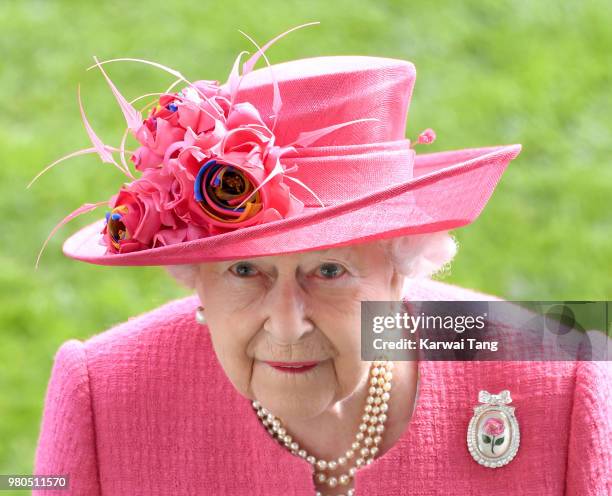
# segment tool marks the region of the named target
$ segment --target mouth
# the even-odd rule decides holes
[[[274,368],[281,371],[288,373],[298,373],[305,372],[312,369],[317,366],[320,362],[316,361],[302,362],[273,362],[267,361],[263,362]]]

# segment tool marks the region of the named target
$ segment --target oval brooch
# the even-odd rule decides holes
[[[475,461],[486,467],[497,468],[507,464],[516,456],[520,442],[520,434],[518,422],[514,413],[515,407],[507,405],[512,402],[509,390],[504,390],[495,395],[481,389],[478,398],[480,405],[474,407],[474,413],[469,424],[467,434],[467,443],[468,449]]]

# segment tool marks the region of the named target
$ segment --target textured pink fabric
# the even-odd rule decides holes
[[[315,146],[330,146],[365,143],[376,143],[404,139],[408,112],[416,77],[416,68],[410,61],[381,57],[342,55],[305,58],[272,65],[274,76],[278,82],[283,104],[276,127],[274,131],[279,145],[286,145],[295,141],[300,133],[314,130],[347,121],[363,118],[376,118],[380,121],[347,126],[318,140]],[[272,114],[272,79],[270,70],[262,68],[247,75],[241,85],[237,100],[252,102],[264,117]],[[271,123],[271,119],[266,119],[266,123]]]
[[[73,495],[150,495],[219,495],[314,496],[311,466],[277,444],[258,421],[249,402],[234,389],[217,361],[207,328],[195,324],[193,313],[199,301],[193,296],[176,300],[120,324],[85,341],[70,340],[59,348],[49,383],[35,461],[35,474],[70,473]],[[356,495],[538,495],[612,495],[611,362],[419,362],[419,391],[414,416],[400,440],[382,457],[356,474]],[[476,464],[466,449],[466,430],[480,388],[493,392],[510,389],[521,430],[521,445],[515,459],[503,468],[489,469]],[[421,281],[408,291],[407,300],[482,300],[494,297],[439,282]],[[40,492],[34,494],[68,494],[64,492]]]
[[[99,243],[100,233],[104,228],[104,219],[90,224],[69,237],[62,246],[64,254],[72,258],[100,265],[162,265],[200,262],[277,254],[282,245],[282,253],[319,249],[399,235],[448,230],[470,224],[480,215],[510,161],[520,153],[521,144],[454,150],[432,156],[416,155],[405,135],[405,127],[416,75],[415,66],[408,61],[379,57],[355,56],[330,56],[295,60],[271,66],[284,102],[274,131],[276,145],[283,146],[293,144],[300,134],[361,119],[376,119],[342,127],[280,158],[280,162],[289,169],[298,166],[290,175],[311,189],[320,199],[324,207],[300,184],[289,180],[284,181],[292,195],[304,203],[304,209],[286,217],[174,244],[122,253],[107,253],[107,245]],[[268,126],[272,126],[273,102],[272,75],[267,67],[246,74],[236,97],[238,103],[251,102]]]

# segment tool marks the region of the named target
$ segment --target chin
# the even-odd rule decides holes
[[[305,420],[317,417],[329,407],[333,398],[333,394],[331,391],[329,395],[322,394],[313,396],[312,394],[304,395],[295,394],[290,397],[284,397],[280,396],[276,393],[268,395],[264,394],[258,396],[258,400],[276,416],[284,419],[301,420]]]
[[[260,403],[278,417],[289,419],[305,419],[318,416],[333,403],[335,393],[332,388],[320,387],[314,384],[280,384],[278,380],[274,381],[268,377],[259,379],[255,377],[250,390]]]

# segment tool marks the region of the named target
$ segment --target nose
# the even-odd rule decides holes
[[[275,343],[279,345],[290,345],[299,342],[305,335],[313,330],[314,326],[306,313],[306,294],[297,280],[289,278],[281,281],[280,276],[268,293],[264,302],[266,317],[264,328],[274,339]]]

